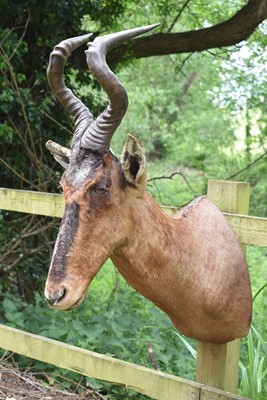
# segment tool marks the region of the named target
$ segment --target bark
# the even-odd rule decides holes
[[[201,29],[179,33],[161,33],[142,38],[137,39],[131,42],[120,45],[110,53],[109,60],[109,65],[115,65],[124,60],[132,58],[138,58],[188,52],[198,52],[209,49],[234,45],[248,38],[255,30],[261,22],[267,18],[267,0],[249,0],[247,4],[241,9],[230,19],[208,28]]]

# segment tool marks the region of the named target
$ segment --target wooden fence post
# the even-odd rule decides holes
[[[196,380],[201,383],[207,384],[237,394],[239,357],[240,349],[240,340],[236,340],[223,345],[217,345],[198,342],[197,361]],[[228,181],[221,181],[213,180],[208,182],[208,197],[221,211],[225,212],[248,215],[249,203],[250,185],[247,183]],[[242,246],[245,253],[245,245]]]

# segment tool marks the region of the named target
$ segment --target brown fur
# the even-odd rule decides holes
[[[248,271],[245,259],[237,239],[220,211],[205,197],[199,198],[172,217],[165,215],[146,191],[146,180],[145,159],[142,147],[136,138],[129,136],[124,147],[121,165],[110,150],[110,142],[126,111],[128,102],[126,90],[106,64],[106,52],[118,43],[144,33],[158,25],[153,25],[98,37],[90,44],[86,54],[89,68],[109,97],[109,105],[95,120],[87,107],[65,86],[63,78],[64,65],[69,54],[88,39],[89,35],[68,39],[57,45],[51,54],[48,70],[48,77],[52,90],[59,100],[75,119],[75,129],[70,150],[49,141],[47,147],[66,170],[61,181],[67,204],[55,246],[46,285],[45,295],[50,305],[61,310],[69,310],[80,304],[90,283],[105,261],[110,257],[126,280],[137,290],[167,313],[177,328],[187,336],[206,342],[223,343],[246,335],[250,326],[252,302]]]
[[[223,343],[246,335],[250,326],[251,314],[251,292],[248,271],[245,259],[235,234],[218,209],[206,197],[200,197],[171,217],[164,213],[147,192],[142,197],[137,189],[130,186],[124,190],[120,189],[121,173],[110,156],[105,156],[105,162],[97,170],[93,179],[86,181],[80,189],[74,189],[62,182],[67,203],[74,201],[79,205],[79,228],[73,244],[69,252],[65,275],[62,284],[67,290],[67,296],[54,307],[61,309],[68,309],[80,303],[84,296],[88,286],[105,261],[110,257],[126,280],[138,291],[167,313],[177,328],[187,336],[206,342]],[[111,181],[108,193],[96,193],[92,190],[98,182]],[[46,292],[55,290],[55,284],[48,278]]]

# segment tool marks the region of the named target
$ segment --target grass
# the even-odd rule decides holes
[[[241,360],[239,364],[241,371],[241,375],[240,390],[243,395],[250,398],[254,400],[265,400],[267,397],[267,378],[266,380],[267,372],[267,343],[262,337],[256,329],[252,326],[248,336],[245,340],[247,351],[247,362],[245,365]]]
[[[267,344],[266,340],[267,336],[266,315],[267,315],[267,253],[265,248],[253,247],[247,247],[247,260],[249,267],[253,296],[253,324],[248,336],[242,341],[240,363],[240,394],[255,400],[265,400],[267,397]]]

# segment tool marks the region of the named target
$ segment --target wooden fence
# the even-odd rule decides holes
[[[87,376],[125,386],[130,389],[159,400],[211,400],[242,399],[236,395],[237,389],[240,341],[236,340],[225,345],[216,345],[198,342],[198,346],[196,372],[197,382],[192,381],[166,374],[110,357],[18,330],[4,325],[0,325],[0,347],[31,358],[49,363]],[[209,181],[208,190],[208,197],[223,211],[226,218],[232,226],[239,238],[245,251],[245,245],[267,246],[267,219],[248,216],[249,198],[250,187],[248,183],[221,181]],[[56,217],[62,217],[64,208],[64,200],[61,195],[8,189],[0,189],[0,209]]]

